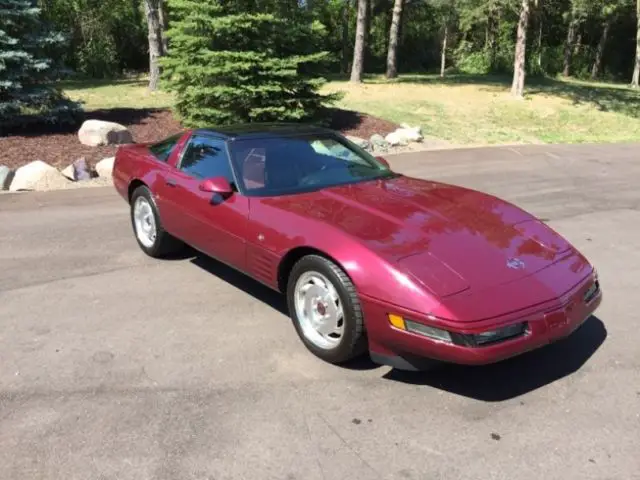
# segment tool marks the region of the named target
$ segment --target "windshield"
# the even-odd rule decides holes
[[[290,137],[245,139],[228,143],[240,186],[244,194],[252,196],[271,196],[301,193],[328,187],[394,176],[388,167],[360,148],[329,133]]]

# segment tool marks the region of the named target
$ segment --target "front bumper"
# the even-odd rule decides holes
[[[445,325],[430,323],[429,317],[369,298],[363,298],[362,303],[366,321],[370,354],[374,361],[401,369],[420,370],[423,364],[435,360],[451,363],[471,365],[480,365],[494,363],[542,347],[570,335],[584,323],[599,306],[602,300],[602,293],[599,286],[594,296],[585,301],[585,295],[598,279],[594,276],[590,275],[577,285],[554,301],[518,313],[471,323],[449,322]],[[453,339],[451,343],[430,338],[419,334],[393,327],[388,320],[388,314],[399,315],[411,320],[447,330]],[[472,341],[467,341],[474,335],[512,325],[526,321],[527,327],[523,333],[514,337],[478,346]]]

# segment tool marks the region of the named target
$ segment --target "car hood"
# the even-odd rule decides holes
[[[545,268],[560,259],[571,247],[560,235],[519,208],[492,196],[464,188],[440,183],[400,176],[395,178],[330,188],[309,194],[272,198],[279,208],[304,214],[341,230],[369,248],[385,259],[396,264],[434,293],[442,297],[452,295],[468,289],[478,290],[517,280]]]

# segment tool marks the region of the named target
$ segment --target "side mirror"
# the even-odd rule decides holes
[[[212,193],[217,193],[226,196],[233,194],[233,189],[225,177],[214,177],[203,180],[200,184],[198,188],[202,191]]]
[[[384,157],[380,156],[376,156],[375,158],[381,163],[386,166],[386,167],[391,168],[389,163]]]

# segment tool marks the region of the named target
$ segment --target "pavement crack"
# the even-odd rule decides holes
[[[351,453],[353,454],[367,467],[379,478],[382,478],[381,474],[358,453],[339,433],[320,413],[317,413],[318,417],[323,421],[332,432]]]

